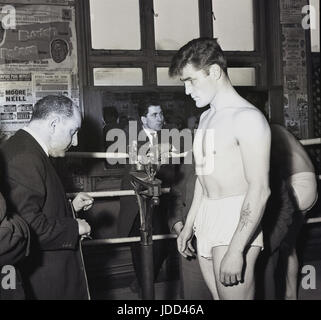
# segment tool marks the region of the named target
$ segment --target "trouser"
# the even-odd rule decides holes
[[[153,256],[154,276],[154,280],[156,280],[163,263],[169,254],[168,241],[164,240],[153,241]],[[131,244],[131,249],[133,264],[138,282],[140,286],[142,286],[143,268],[141,260],[141,253],[140,242]],[[169,230],[166,221],[166,217],[161,215],[161,211],[158,207],[153,214],[152,222],[153,232],[154,235],[159,234],[168,234]],[[140,221],[139,214],[137,214],[130,232],[129,237],[140,236]]]
[[[181,291],[182,298],[186,300],[213,300],[212,296],[206,284],[201,272],[199,262],[197,256],[194,258],[185,258],[180,254],[180,269]],[[196,247],[197,249],[196,243],[196,239],[194,236],[193,242],[193,246],[196,251]]]
[[[304,218],[301,212],[293,212],[293,222],[289,227],[287,233],[277,249],[272,252],[267,251],[263,251],[259,264],[262,269],[263,275],[264,299],[267,300],[284,299],[285,285],[286,268],[280,260],[280,254],[286,256],[291,253],[296,246],[297,239],[304,223]]]
[[[257,265],[257,279],[256,284],[257,282],[257,288],[256,288],[259,293],[257,298],[261,300],[261,299],[268,300],[275,300],[278,298],[277,291],[277,285],[278,281],[276,272],[278,268],[280,251],[279,248],[272,253],[269,253],[265,251],[262,252],[258,260]]]

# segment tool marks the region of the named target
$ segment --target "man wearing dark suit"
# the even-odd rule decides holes
[[[169,225],[170,231],[176,233],[178,237],[185,224],[186,218],[193,201],[196,180],[195,165],[194,163],[190,163],[187,161],[181,164],[177,176],[176,182],[172,187],[172,206],[170,210],[169,221]],[[191,242],[192,246],[188,249],[191,255],[190,257],[185,258],[180,254],[180,271],[181,293],[183,299],[188,300],[212,300],[212,296],[206,284],[201,271],[197,255],[195,251],[197,247],[196,242],[196,237],[193,237]],[[188,127],[191,131],[192,138],[195,129],[197,129],[199,118],[200,117],[194,116],[192,121],[188,121]],[[192,162],[192,156],[186,155],[186,159],[190,159]]]
[[[181,164],[179,172],[177,176],[177,183],[172,188],[172,193],[173,205],[170,211],[169,223],[169,227],[171,231],[179,235],[184,226],[188,212],[191,206],[193,200],[196,178],[194,164],[183,163],[185,164]],[[180,272],[181,290],[182,298],[186,300],[212,300],[212,296],[204,280],[199,264],[198,258],[194,248],[196,248],[196,239],[194,236],[192,242],[192,247],[188,248],[188,249],[193,257],[184,258],[184,257],[180,255]]]
[[[141,123],[138,127],[139,140],[137,142],[138,154],[140,148],[148,142],[152,145],[155,141],[160,142],[159,134],[164,124],[164,118],[162,109],[160,105],[159,101],[148,100],[147,102],[139,107],[138,111]],[[120,211],[118,219],[118,234],[123,237],[140,235],[140,220],[138,212],[138,206],[135,197],[120,197]],[[167,222],[168,201],[169,195],[163,194],[160,199],[160,205],[155,207],[152,220],[153,234],[166,234],[169,232]],[[155,280],[164,261],[168,255],[168,244],[164,241],[156,241],[153,243],[154,273]],[[162,187],[169,187],[174,180],[175,176],[175,168],[171,165],[163,165],[156,176],[158,179],[162,180]],[[140,251],[140,247],[139,243],[134,243],[131,247],[133,262],[139,286],[141,286],[143,276],[142,271]],[[129,165],[124,169],[126,171],[122,180],[122,190],[133,189],[130,180],[130,172],[135,170],[134,166]],[[142,136],[146,136],[146,140],[142,141]]]
[[[88,299],[88,291],[86,277],[79,249],[79,237],[90,233],[90,227],[85,220],[74,218],[67,202],[62,184],[49,158],[64,156],[69,147],[77,145],[77,133],[81,124],[81,116],[78,108],[69,98],[62,96],[47,96],[38,101],[34,107],[32,118],[28,126],[20,130],[1,147],[1,155],[3,164],[2,173],[4,175],[3,186],[10,211],[18,213],[28,224],[31,234],[31,251],[29,257],[20,263],[19,268],[21,272],[27,299]],[[94,199],[83,193],[79,193],[72,203],[75,213],[90,208]]]
[[[270,175],[271,195],[266,207],[262,221],[265,243],[265,247],[261,260],[266,263],[264,274],[264,289],[265,299],[270,300],[277,299],[296,300],[298,296],[299,263],[296,251],[296,243],[303,225],[305,223],[306,213],[313,207],[316,202],[318,197],[317,190],[317,184],[314,167],[307,152],[297,139],[281,125],[271,124],[271,144]]]

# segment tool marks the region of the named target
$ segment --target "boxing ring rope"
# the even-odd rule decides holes
[[[129,243],[140,242],[140,236],[135,236],[137,237],[131,237],[115,238],[103,239],[87,240],[82,243],[88,246],[98,245],[113,244],[122,244]],[[166,234],[162,235],[153,235],[152,237],[153,241],[158,240],[174,239],[178,237],[177,236],[176,234]]]
[[[313,138],[315,139],[310,139],[298,140],[300,141],[302,145],[307,146],[312,145],[316,145],[321,144],[321,138]]]
[[[67,152],[65,156],[75,158],[108,159],[106,158],[120,159],[129,158],[129,155],[126,153],[118,153],[96,152]],[[123,237],[121,238],[97,239],[83,242],[88,246],[104,244],[120,244],[138,242],[140,241],[140,237]],[[89,192],[88,193],[91,197],[96,198],[114,197],[127,196],[134,196],[135,194],[134,190],[119,190],[117,191],[111,191]],[[300,143],[305,146],[316,145],[321,144],[321,138],[316,138],[312,139],[306,139],[300,140]],[[153,235],[153,240],[157,240],[172,239],[178,237],[174,234],[167,234],[165,235]],[[310,218],[306,221],[306,225],[307,224],[321,223],[321,217],[316,217],[314,218]],[[68,193],[67,196],[69,198],[75,197],[77,193]],[[184,154],[178,154],[172,153],[171,156],[174,157],[180,157]],[[161,191],[167,194],[170,190],[170,188],[165,188]],[[317,179],[321,180],[321,175],[319,175]]]
[[[124,159],[129,158],[129,157],[128,153],[117,153],[97,152],[67,152],[66,155],[67,157],[82,158],[103,159],[111,158],[114,159],[120,159],[120,158]],[[315,145],[321,144],[321,138],[314,138],[312,139],[308,139],[298,140],[300,141],[302,145],[306,146]],[[181,154],[171,153],[172,158],[173,157],[181,157],[185,154]]]
[[[133,190],[117,190],[113,191],[107,191],[91,192],[87,192],[85,193],[94,198],[114,197],[124,196],[128,196],[135,195],[135,191]],[[67,193],[67,198],[71,198],[75,197],[78,193]],[[168,193],[170,192],[170,188],[163,188],[161,189],[162,193]]]
[[[103,159],[111,158],[114,159],[120,159],[129,158],[129,155],[126,153],[116,153],[96,152],[66,152],[66,154],[64,154],[68,157],[81,158]]]
[[[65,156],[68,157],[78,158],[105,159],[124,159],[129,158],[129,154],[125,153],[120,153],[100,152],[66,152]],[[169,155],[173,158],[178,158],[183,157],[188,153],[186,152],[182,153],[178,153],[170,152]]]

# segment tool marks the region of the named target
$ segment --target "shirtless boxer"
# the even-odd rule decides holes
[[[214,299],[254,299],[254,268],[256,260],[263,246],[263,239],[260,227],[260,221],[270,192],[268,179],[270,150],[270,131],[269,126],[262,113],[237,93],[228,78],[226,62],[222,50],[215,39],[200,38],[192,40],[180,49],[173,58],[169,73],[173,77],[178,75],[185,85],[185,93],[193,98],[198,109],[210,105],[210,108],[201,115],[199,126],[193,145],[197,177],[193,201],[187,217],[186,223],[177,241],[179,252],[186,257],[191,255],[193,250],[190,241],[194,233],[197,238],[198,252],[201,270]]]

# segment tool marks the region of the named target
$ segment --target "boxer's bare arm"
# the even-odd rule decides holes
[[[270,194],[269,183],[269,171],[270,155],[271,135],[268,123],[262,114],[255,110],[242,111],[236,116],[235,123],[235,135],[240,147],[245,177],[248,183],[248,190],[241,211],[239,223],[230,245],[231,250],[243,251],[247,244],[259,225],[265,206],[267,200]]]
[[[264,211],[267,200],[270,194],[269,183],[269,171],[270,153],[271,135],[269,126],[263,115],[259,112],[253,109],[247,109],[236,114],[234,124],[234,133],[239,145],[241,153],[245,178],[248,184],[248,188],[241,211],[238,225],[226,254],[222,261],[221,268],[221,279],[228,275],[232,279],[240,281],[243,265],[243,254],[245,248],[258,227]]]

